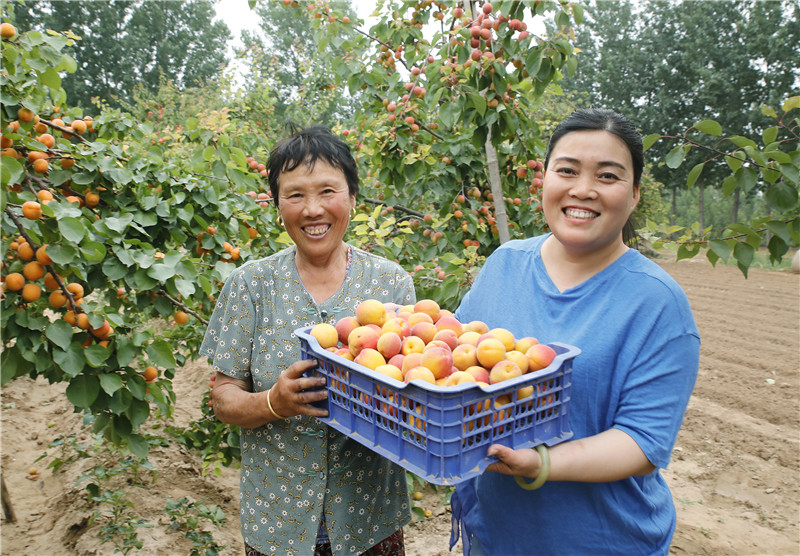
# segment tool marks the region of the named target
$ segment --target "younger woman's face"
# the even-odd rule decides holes
[[[552,150],[543,183],[542,202],[545,218],[554,236],[568,249],[581,255],[620,246],[622,242],[622,229],[639,201],[639,187],[633,184],[633,164],[631,155],[625,143],[614,134],[601,130],[582,130],[568,133],[560,138]]]

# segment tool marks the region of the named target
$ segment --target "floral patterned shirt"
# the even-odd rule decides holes
[[[312,555],[323,515],[333,554],[360,554],[410,522],[410,506],[404,470],[313,417],[300,415],[252,429],[241,428],[241,525],[244,542],[262,553]],[[334,324],[339,318],[353,314],[358,303],[369,298],[406,305],[415,301],[412,278],[398,264],[350,246],[353,259],[342,287],[323,303],[316,303],[301,282],[295,263],[295,247],[289,247],[271,256],[242,265],[229,276],[221,292],[200,349],[210,359],[215,370],[236,379],[252,381],[253,392],[271,388],[280,373],[300,358],[300,346],[293,330],[323,322]]]

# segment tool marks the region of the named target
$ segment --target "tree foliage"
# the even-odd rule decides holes
[[[230,37],[230,32],[223,22],[213,22],[215,15],[212,2],[205,0],[169,0],[154,2],[139,0],[110,0],[101,2],[33,0],[12,3],[14,20],[20,28],[44,31],[70,32],[74,40],[66,50],[77,62],[76,71],[64,77],[63,86],[73,104],[87,110],[92,106],[91,98],[97,97],[118,108],[123,101],[130,102],[134,90],[141,86],[152,92],[157,89],[162,76],[171,81],[180,89],[198,85],[217,76],[226,63],[226,43]]]
[[[356,110],[357,101],[336,84],[337,78],[321,54],[313,29],[310,25],[298,24],[299,19],[295,10],[289,10],[280,2],[260,2],[255,5],[253,16],[258,17],[260,32],[243,32],[243,47],[235,52],[248,70],[244,78],[244,87],[249,96],[265,85],[274,93],[273,108],[276,118],[287,122],[287,129],[291,129],[292,125],[302,127],[313,124],[322,124],[331,127],[338,121],[349,121]],[[342,16],[355,19],[355,14],[349,2],[335,2]],[[345,51],[339,50],[331,53],[335,57],[345,56]]]

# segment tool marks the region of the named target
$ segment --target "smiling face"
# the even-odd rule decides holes
[[[349,213],[355,204],[355,199],[349,192],[348,185],[343,172],[322,160],[317,160],[313,167],[302,163],[292,171],[281,173],[278,181],[279,187],[278,208],[287,232],[296,244],[297,256],[307,260],[321,262],[334,255],[340,249],[349,221]]]
[[[552,150],[543,183],[542,202],[545,218],[556,239],[569,251],[579,255],[594,253],[611,252],[625,247],[622,238],[622,229],[639,200],[639,187],[633,184],[633,164],[631,155],[625,143],[614,134],[601,130],[583,130],[568,133],[560,138]]]

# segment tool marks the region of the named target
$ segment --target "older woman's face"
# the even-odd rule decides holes
[[[292,171],[281,173],[278,181],[279,197],[278,209],[288,233],[295,243],[298,255],[310,259],[324,258],[331,255],[340,247],[349,222],[349,214],[355,203],[354,197],[350,195],[344,172],[319,159],[311,168],[305,164],[300,165]]]

